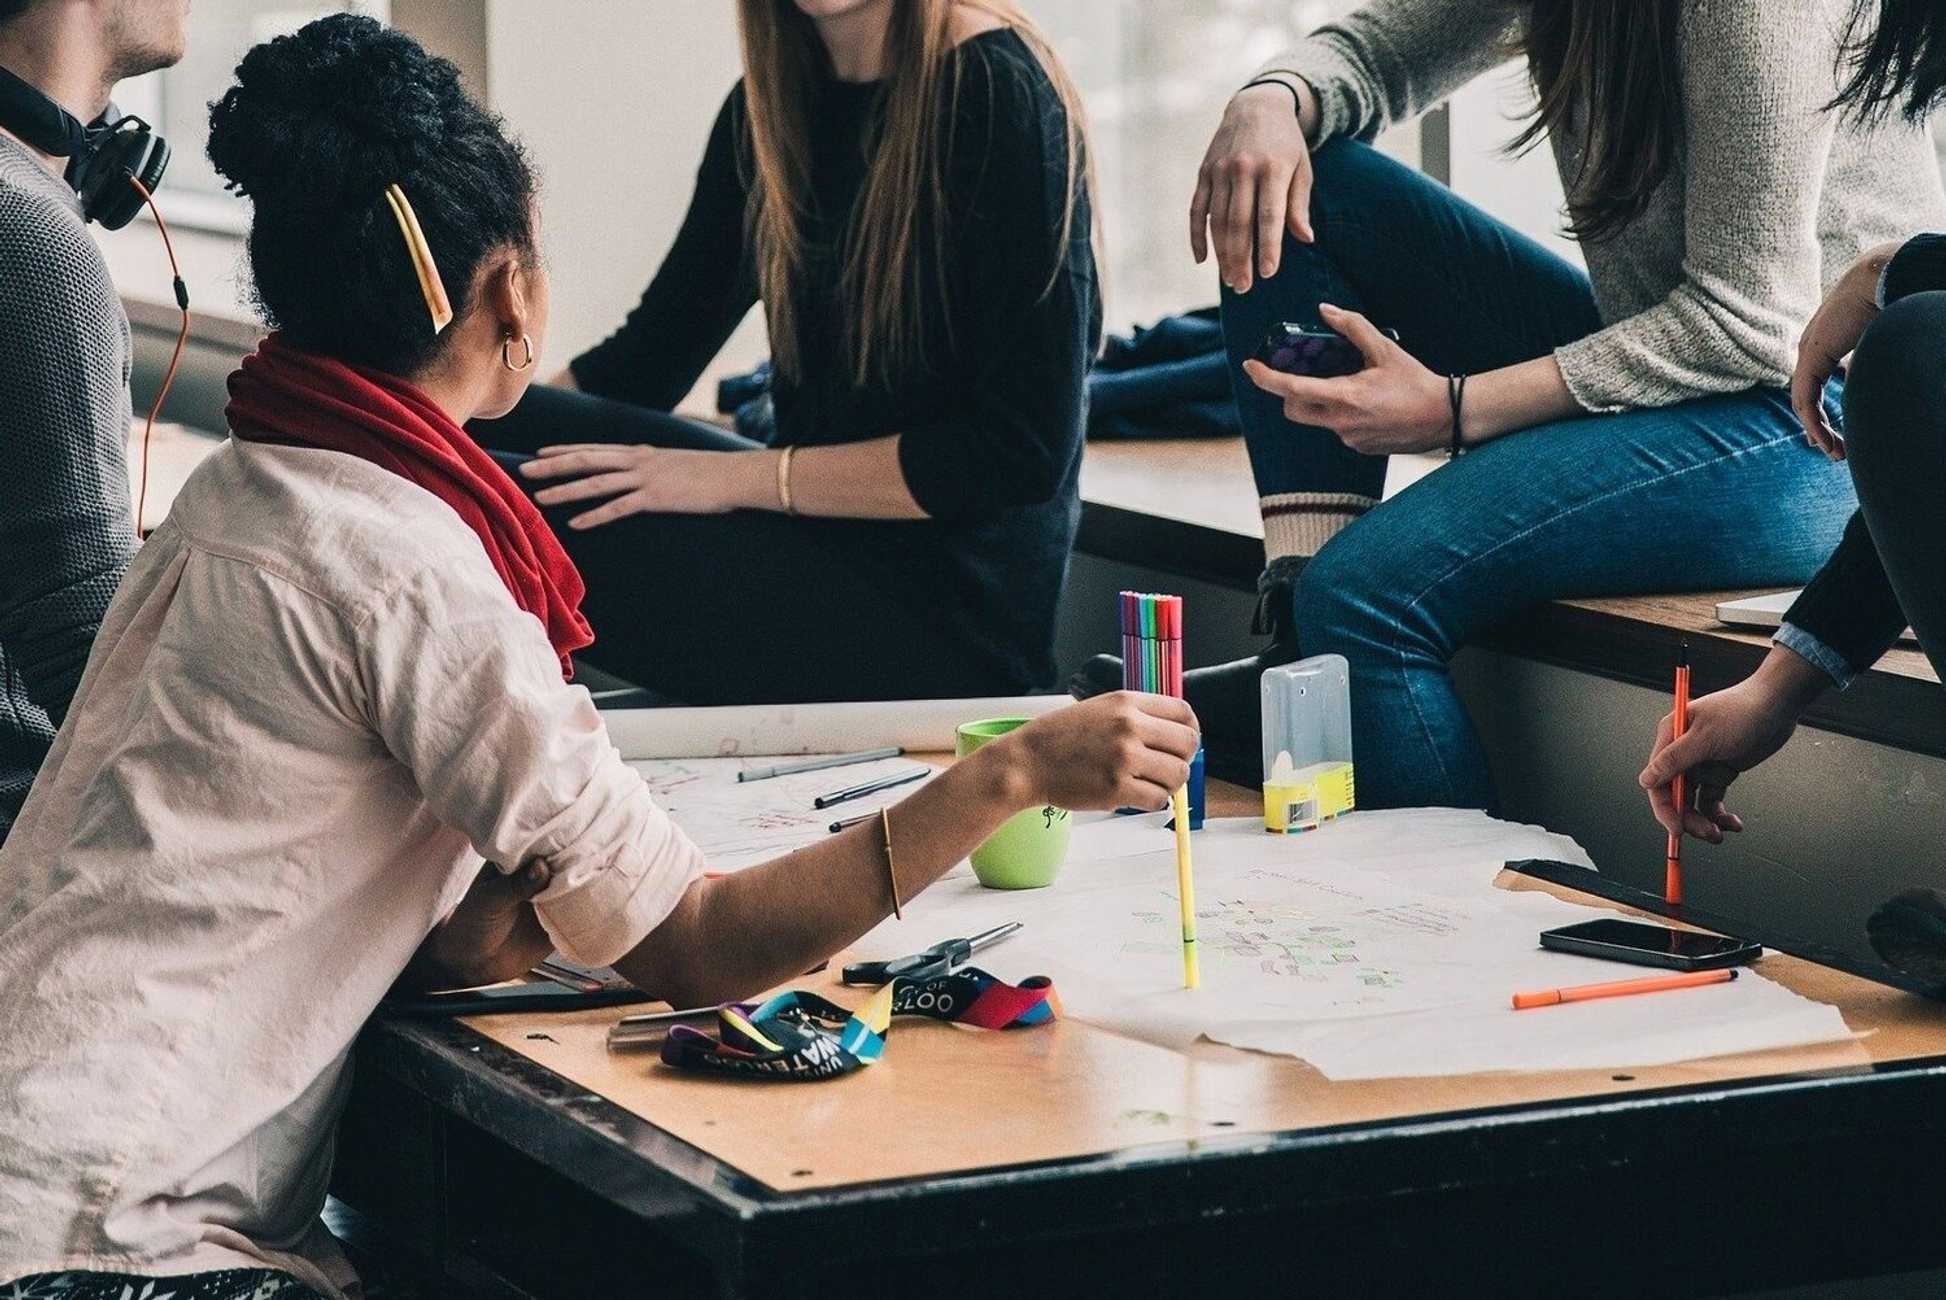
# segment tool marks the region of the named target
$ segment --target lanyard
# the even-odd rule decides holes
[[[913,1015],[986,1029],[1007,1029],[1049,1023],[1059,1015],[1059,1004],[1050,980],[1033,976],[1015,987],[978,968],[965,967],[921,979],[898,978],[878,989],[855,1013],[810,992],[788,990],[759,1005],[737,1004],[721,1008],[717,1036],[686,1026],[675,1026],[662,1046],[662,1062],[678,1069],[735,1076],[810,1081],[838,1077],[879,1060],[892,1016]]]

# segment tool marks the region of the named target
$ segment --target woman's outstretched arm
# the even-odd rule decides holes
[[[645,991],[679,1006],[705,1005],[750,996],[795,976],[864,934],[892,912],[891,871],[896,870],[900,897],[907,902],[975,849],[1008,815],[1042,803],[1069,808],[1161,807],[1186,778],[1197,742],[1194,716],[1182,701],[1120,692],[1057,711],[977,751],[890,811],[891,866],[880,821],[874,819],[807,849],[727,877],[696,881],[661,925],[614,966]]]

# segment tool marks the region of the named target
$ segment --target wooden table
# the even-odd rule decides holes
[[[412,1241],[454,1294],[521,1296],[744,1294],[1172,1294],[1216,1284],[1271,1292],[1696,1294],[1946,1265],[1931,1183],[1946,1156],[1946,1008],[1807,960],[1772,955],[1764,973],[1843,1009],[1860,1042],[1649,1069],[1334,1083],[1297,1061],[1203,1044],[1180,1055],[1073,1022],[1006,1036],[901,1020],[880,1066],[828,1084],[752,1084],[674,1076],[638,1056],[609,1057],[598,1044],[615,1013],[501,1018],[487,1028],[437,1021],[376,1020],[360,1043],[355,1091],[342,1131],[337,1194]],[[1625,903],[1659,906],[1614,884],[1537,868],[1513,887],[1588,885]],[[1237,815],[1251,803],[1244,791],[1213,790],[1213,813]]]

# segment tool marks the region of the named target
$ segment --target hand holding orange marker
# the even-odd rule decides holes
[[[1646,978],[1519,993],[1512,995],[1512,1006],[1516,1011],[1566,1003],[1690,988],[1731,982],[1738,978],[1737,969],[1717,969]]]
[[[1681,872],[1681,823],[1687,804],[1686,773],[1678,772],[1672,782],[1672,796],[1678,822],[1678,829],[1670,832],[1667,839],[1665,878],[1665,903],[1678,907],[1683,902]],[[1686,732],[1690,689],[1690,671],[1686,641],[1681,646],[1675,673],[1674,700],[1671,730],[1671,743],[1682,738]]]

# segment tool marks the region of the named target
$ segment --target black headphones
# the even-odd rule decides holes
[[[160,182],[171,156],[167,142],[139,117],[121,115],[112,104],[96,122],[85,126],[46,95],[5,68],[0,66],[0,124],[41,153],[69,159],[65,177],[80,198],[84,219],[118,231],[143,208],[144,195],[131,181],[152,192]]]

